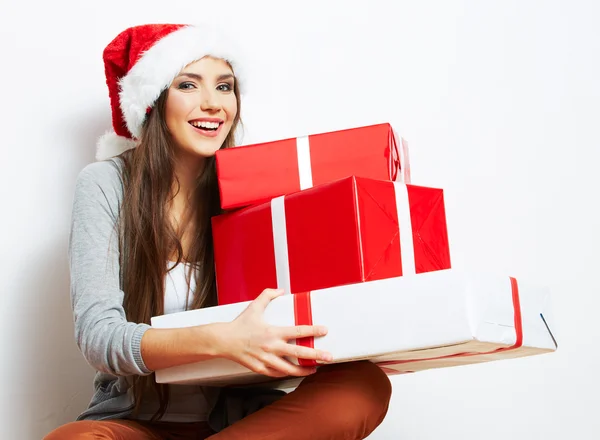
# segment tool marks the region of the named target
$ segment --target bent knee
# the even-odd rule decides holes
[[[330,365],[330,372],[343,382],[343,386],[337,387],[336,399],[343,407],[343,411],[336,411],[337,424],[344,425],[358,422],[361,426],[362,432],[366,435],[376,428],[383,420],[387,413],[391,397],[392,389],[390,381],[386,374],[376,365],[367,361]]]
[[[345,367],[348,371],[347,391],[351,399],[361,406],[363,410],[376,413],[382,412],[386,413],[391,397],[392,389],[390,381],[386,374],[376,365],[368,361],[359,361],[361,362],[348,363]]]
[[[364,396],[370,399],[383,402],[387,405],[391,397],[392,389],[390,381],[386,374],[374,363],[367,361],[359,361],[347,363],[331,365],[327,367],[339,380],[344,382],[344,388],[350,393],[354,392],[359,396]]]

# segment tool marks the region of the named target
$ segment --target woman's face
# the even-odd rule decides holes
[[[173,81],[168,92],[165,115],[167,127],[179,150],[184,156],[190,154],[201,157],[211,157],[222,146],[233,125],[238,110],[236,98],[234,91],[234,75],[228,63],[222,60],[209,57],[205,57],[185,67]]]

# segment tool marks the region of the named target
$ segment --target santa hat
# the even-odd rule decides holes
[[[213,27],[208,25],[196,26],[172,24],[150,24],[128,28],[117,36],[105,49],[103,53],[107,85],[109,90],[113,129],[100,138],[97,145],[96,160],[103,160],[117,155],[136,146],[136,141],[140,137],[144,120],[160,95],[172,82],[185,66],[208,55],[225,60],[232,66],[238,82],[240,81],[239,53],[228,40]]]

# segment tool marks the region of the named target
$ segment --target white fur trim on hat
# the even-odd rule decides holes
[[[100,137],[97,142],[96,157],[96,161],[102,161],[118,155],[130,149],[135,148],[136,144],[134,140],[117,135],[114,131],[111,130]]]
[[[147,109],[153,105],[163,91],[170,86],[173,80],[182,70],[187,65],[207,55],[226,60],[232,65],[236,78],[240,78],[239,65],[240,54],[233,48],[232,43],[211,26],[203,25],[198,27],[192,26],[185,26],[164,37],[147,50],[125,76],[120,80],[120,106],[128,129],[134,138],[139,138]]]

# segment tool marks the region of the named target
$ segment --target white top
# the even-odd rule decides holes
[[[186,273],[189,269],[189,265],[185,263],[181,263],[174,267],[175,262],[168,262],[168,267],[173,269],[167,273],[165,281],[164,314],[169,314],[184,311],[187,309],[185,300],[188,294],[188,289],[186,277]],[[195,289],[195,278],[191,277],[190,284],[189,301],[187,306],[191,305],[193,298],[193,293]]]
[[[207,409],[208,405],[201,386],[187,385],[169,385],[170,391],[169,405],[166,412],[161,421],[180,422],[206,421],[208,417]],[[185,264],[179,264],[166,274],[165,282],[164,315],[187,310],[186,297],[188,293],[186,274],[189,266]],[[139,414],[138,419],[149,420],[158,408],[158,400],[143,401]],[[191,306],[194,296],[195,280],[193,276],[190,282],[191,286],[187,306]],[[176,262],[169,262],[169,267],[173,267]]]

